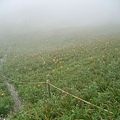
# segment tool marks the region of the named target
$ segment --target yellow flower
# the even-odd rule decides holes
[[[64,66],[60,66],[61,70],[63,67]]]
[[[53,59],[53,62],[55,62],[55,59]]]
[[[1,96],[4,96],[6,94],[2,93]]]
[[[46,64],[45,60],[43,63],[44,64]]]
[[[40,84],[38,84],[38,87],[40,87]]]

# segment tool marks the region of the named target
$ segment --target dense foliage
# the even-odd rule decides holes
[[[11,114],[9,115],[9,119],[14,120],[19,120],[23,119],[28,120],[40,120],[77,120],[98,120],[102,119],[111,120],[120,120],[120,111],[119,113],[120,105],[120,71],[119,67],[120,63],[120,38],[119,34],[103,34],[90,36],[84,33],[84,37],[80,38],[79,34],[71,37],[71,35],[62,37],[61,39],[64,39],[64,45],[62,46],[63,43],[60,41],[51,47],[39,51],[38,48],[40,48],[40,43],[36,42],[31,44],[26,43],[29,45],[27,47],[21,44],[16,45],[12,49],[8,54],[7,61],[4,62],[3,66],[3,70],[4,74],[9,78],[9,82],[15,85],[15,87],[23,101],[24,105],[17,113]],[[99,109],[97,108],[82,102],[51,87],[51,98],[48,97],[47,86],[44,84],[23,84],[18,82],[46,82],[46,77],[49,73],[51,83],[60,88],[98,106],[99,106],[103,109]],[[103,110],[106,109],[114,113],[112,114],[108,113]],[[51,40],[51,43],[54,42],[56,38]],[[61,34],[55,36],[59,36],[59,41]],[[27,54],[25,53],[27,49]]]
[[[0,118],[6,116],[10,111],[11,110],[12,112],[13,104],[14,103],[9,91],[8,91],[7,87],[3,81],[3,79],[0,73]]]

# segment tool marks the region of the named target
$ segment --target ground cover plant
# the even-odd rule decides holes
[[[0,119],[1,119],[6,116],[6,115],[10,113],[11,110],[12,112],[13,103],[14,103],[9,91],[7,88],[7,87],[4,82],[3,80],[2,73],[2,65],[0,62]],[[3,47],[1,44],[0,57],[0,61],[2,59],[5,53],[6,48],[5,48],[4,44]]]
[[[9,115],[10,110],[12,110],[13,104],[14,103],[9,91],[8,91],[7,87],[3,81],[1,75],[0,78],[0,118],[3,117],[5,117],[8,113]]]
[[[33,42],[26,41],[25,43],[17,44],[11,50],[8,54],[7,59],[3,65],[3,72],[6,77],[9,78],[9,82],[15,85],[15,87],[19,94],[24,104],[23,108],[22,108],[16,113],[11,114],[7,117],[12,120],[18,120],[25,119],[27,120],[32,119],[50,120],[78,120],[98,120],[102,119],[111,120],[120,120],[120,111],[119,113],[120,105],[120,79],[119,72],[120,58],[119,60],[120,52],[120,34],[111,34],[99,33],[97,34],[93,32],[88,33],[84,33],[83,37],[81,37],[81,33],[71,32],[66,35],[60,32],[60,33],[53,36],[51,35],[47,38],[43,38],[46,39],[51,38],[51,42],[43,41],[39,43],[39,39]],[[96,105],[101,107],[102,109],[97,108],[82,102],[70,96],[51,87],[51,98],[48,97],[47,85],[38,83],[36,84],[19,83],[22,82],[46,82],[46,77],[49,73],[50,77],[50,80],[52,84],[68,92]],[[104,108],[112,112],[113,114],[108,113],[103,110]],[[63,40],[64,42],[59,41],[57,45],[57,38]],[[41,48],[39,44],[46,42]],[[49,43],[55,43],[54,45],[49,46]],[[62,34],[64,37],[61,38]],[[70,33],[75,33],[71,35]],[[38,49],[40,48],[40,52]]]

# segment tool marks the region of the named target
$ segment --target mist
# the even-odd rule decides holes
[[[0,30],[1,32],[5,31],[18,30],[16,29],[29,30],[36,29],[55,28],[76,27],[85,26],[107,25],[113,25],[120,24],[120,1],[118,0],[28,0],[1,0],[0,3]]]

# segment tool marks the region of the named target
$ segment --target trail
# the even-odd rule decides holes
[[[14,85],[13,85],[10,83],[9,82],[5,76],[3,74],[2,77],[3,75],[3,80],[6,85],[7,85],[9,91],[10,91],[12,98],[13,96],[14,103],[15,103],[13,107],[14,109],[13,108],[14,112],[17,112],[22,105],[22,102],[16,90],[15,89]],[[2,74],[3,69],[2,68],[2,64],[6,59],[7,55],[11,48],[10,46],[7,51],[6,49],[5,56],[4,54],[3,58],[0,59],[0,73]]]

